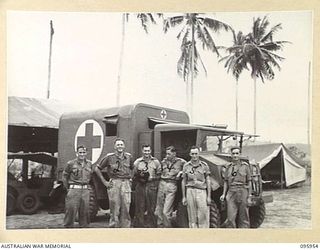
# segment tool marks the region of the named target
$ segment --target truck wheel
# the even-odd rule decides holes
[[[33,192],[27,191],[20,194],[19,195],[17,199],[17,208],[24,214],[34,214],[38,209],[40,205],[40,201],[38,195]]]
[[[253,228],[257,228],[263,223],[265,216],[266,211],[264,202],[262,200],[260,204],[256,206],[250,207],[249,211],[250,221],[250,227]]]
[[[11,215],[15,209],[16,207],[16,197],[9,191],[8,190],[7,198],[7,202],[6,215]]]
[[[91,187],[93,188],[89,189],[90,192],[89,207],[90,220],[93,221],[95,218],[97,214],[98,210],[98,206],[94,187]]]
[[[210,215],[209,223],[209,227],[212,228],[219,228],[220,226],[220,212],[218,208],[218,207],[214,201],[212,201],[210,207],[210,212],[209,217]]]

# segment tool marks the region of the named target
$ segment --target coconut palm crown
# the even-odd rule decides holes
[[[188,13],[164,19],[164,30],[165,34],[170,28],[181,27],[176,39],[181,40],[181,54],[177,64],[177,72],[179,76],[181,76],[186,83],[187,101],[187,109],[189,112],[191,121],[193,117],[192,107],[193,109],[193,83],[194,77],[198,74],[199,70],[198,66],[200,62],[206,74],[207,71],[198,51],[197,43],[198,41],[202,45],[202,49],[211,51],[219,56],[219,51],[210,32],[216,33],[221,30],[229,31],[231,28],[229,25],[218,20],[203,16],[199,13]]]
[[[272,27],[268,30],[270,23],[266,16],[263,18],[254,19],[253,23],[252,32],[251,32],[245,36],[240,31],[236,36],[234,31],[234,45],[226,49],[230,53],[219,61],[225,61],[225,67],[229,73],[231,69],[233,76],[236,78],[237,82],[243,69],[249,70],[248,66],[250,66],[251,72],[251,76],[254,81],[254,135],[256,132],[256,81],[259,77],[264,84],[265,79],[269,80],[273,80],[275,76],[274,68],[277,68],[280,72],[281,68],[279,62],[283,61],[286,58],[279,56],[275,52],[283,49],[284,44],[289,43],[288,41],[274,41],[274,36],[276,32],[283,28],[280,23]]]

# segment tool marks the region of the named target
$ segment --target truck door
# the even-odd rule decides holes
[[[191,146],[196,145],[197,131],[198,130],[175,130],[173,131],[162,131],[161,134],[161,158],[162,160],[165,156],[165,150],[168,146],[172,146],[171,145],[175,147],[177,151],[177,156],[182,158],[188,161],[190,160],[189,151]]]

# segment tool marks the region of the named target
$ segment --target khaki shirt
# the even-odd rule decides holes
[[[183,179],[186,179],[186,187],[191,187],[201,189],[205,189],[207,188],[206,177],[210,175],[210,171],[208,166],[205,162],[201,161],[199,161],[199,165],[195,166],[192,165],[190,160],[183,167]]]
[[[225,181],[227,181],[229,186],[236,185],[246,185],[250,180],[251,182],[251,173],[249,165],[245,162],[244,161],[240,161],[236,163],[233,162],[227,165],[225,170],[223,173],[223,177]]]
[[[83,164],[77,159],[75,159],[68,162],[66,167],[64,168],[63,175],[64,184],[77,184],[82,185],[89,184],[93,171],[92,163],[88,160],[84,160]]]
[[[132,171],[133,167],[132,162],[132,157],[130,153],[124,152],[122,156],[119,156],[115,153],[110,153],[105,156],[98,165],[98,168],[101,170],[105,168],[107,168],[107,172],[110,178],[118,179],[116,178],[125,179],[131,179],[132,177]]]
[[[149,176],[148,180],[157,179],[159,179],[161,171],[161,165],[159,161],[159,160],[154,157],[152,157],[146,161],[143,157],[141,157],[137,159],[136,160],[133,165],[134,165],[134,174],[138,172],[143,173],[149,172]]]
[[[174,161],[170,161],[165,158],[163,160],[161,166],[162,171],[161,175],[161,179],[168,180],[176,180],[176,177],[181,170],[182,172],[183,167],[186,162],[185,160],[177,157],[174,157],[176,158],[172,160]]]

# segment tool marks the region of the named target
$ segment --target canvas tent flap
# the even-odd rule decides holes
[[[287,187],[292,185],[296,183],[304,181],[306,178],[306,169],[293,160],[290,156],[286,151],[287,150],[283,150],[284,158],[284,168],[285,172],[286,184]]]

